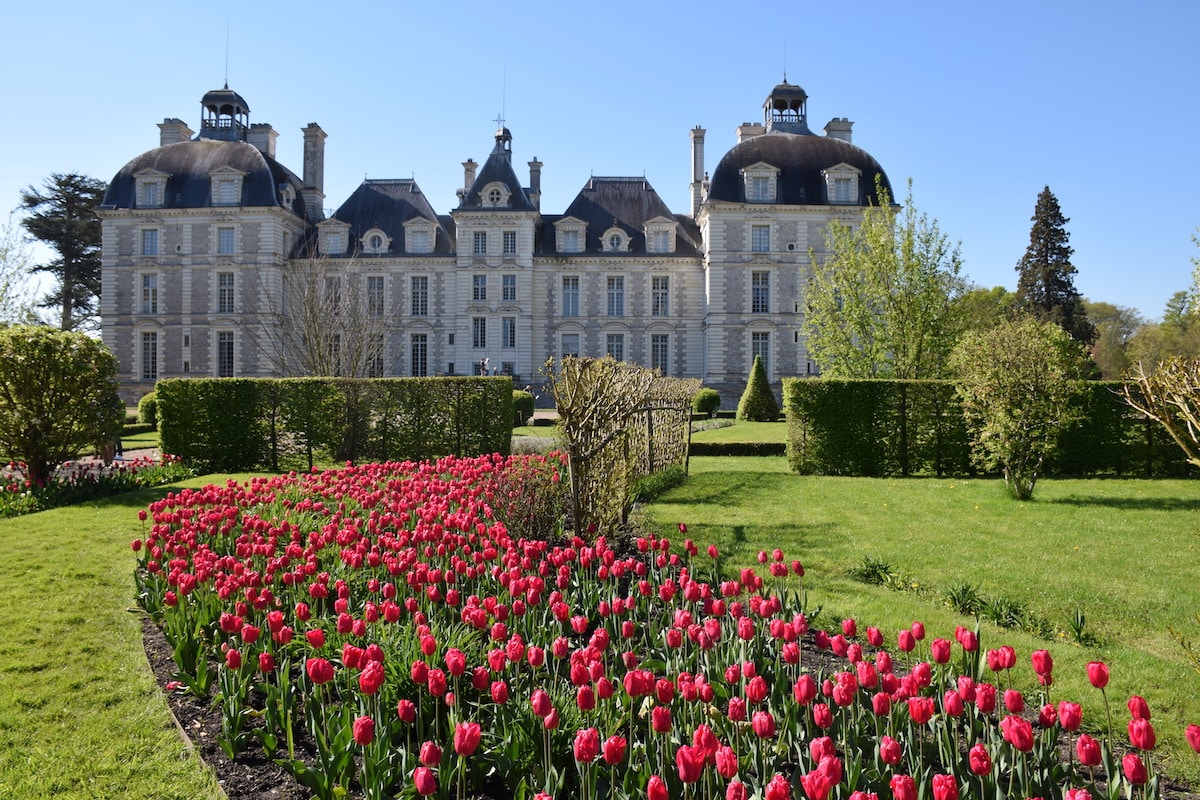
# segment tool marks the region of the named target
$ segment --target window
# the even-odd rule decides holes
[[[502,276],[502,302],[517,302],[517,276],[512,274],[507,274]]]
[[[770,273],[766,271],[753,271],[752,275],[751,288],[751,313],[762,314],[770,313]]]
[[[378,251],[382,249],[384,245],[384,238],[379,234],[372,234],[368,239],[368,247],[373,251]]]
[[[141,337],[141,380],[146,381],[156,381],[158,377],[157,365],[158,353],[158,341],[157,332],[142,332]]]
[[[580,289],[578,276],[562,276],[562,310],[561,312],[563,316],[579,316],[579,311]]]
[[[504,196],[503,190],[498,187],[493,187],[487,191],[487,202],[491,205],[495,206],[503,202]]]
[[[429,314],[428,310],[429,280],[427,276],[414,276],[411,280],[411,314],[414,316],[425,316]]]
[[[611,317],[624,315],[624,280],[622,276],[609,276],[607,279],[607,315]]]
[[[159,207],[162,203],[162,197],[161,184],[156,181],[152,182],[140,182],[141,198],[139,205],[143,207]]]
[[[620,234],[614,233],[609,236],[607,241],[609,250],[615,252],[623,250],[624,239]]]
[[[624,361],[624,334],[606,334],[606,354],[618,361]]]
[[[770,186],[770,178],[766,176],[755,176],[751,178],[751,200],[755,202],[767,202],[772,199],[769,194]]]
[[[232,377],[234,373],[234,333],[229,331],[218,332],[217,351],[217,377]]]
[[[341,281],[340,277],[326,277],[324,281],[324,296],[325,306],[328,311],[335,313],[339,311],[341,307]]]
[[[473,235],[473,255],[487,255],[487,243],[488,235],[486,231],[476,231]]]
[[[560,232],[561,242],[561,251],[567,253],[577,253],[582,251],[580,244],[580,232],[576,230],[570,230]]]
[[[158,293],[157,274],[151,273],[144,273],[141,277],[141,289],[142,293],[141,310],[142,314],[158,314]]]
[[[502,317],[501,344],[501,348],[516,348],[516,317]]]
[[[411,253],[428,253],[433,251],[430,245],[431,238],[429,230],[409,230],[406,235],[408,240],[408,251]]]
[[[503,255],[517,255],[517,235],[516,231],[503,231],[502,237]]]
[[[659,370],[664,375],[669,374],[668,366],[669,362],[669,334],[651,334],[650,357],[650,366],[655,369]]]
[[[669,276],[653,276],[651,280],[652,284],[651,299],[651,316],[669,316]]]
[[[383,334],[372,334],[368,342],[368,346],[366,370],[367,377],[376,378],[382,377],[384,373],[384,338]]]
[[[670,252],[670,233],[667,231],[653,231],[651,234],[651,252],[658,253],[666,253]]]
[[[562,358],[578,358],[580,354],[580,339],[578,333],[565,333],[561,335],[561,345],[560,352]]]
[[[328,231],[325,236],[325,252],[330,255],[341,255],[345,253],[346,245],[343,231]]]
[[[227,206],[237,205],[240,199],[238,196],[240,192],[240,180],[226,179],[221,179],[216,182],[214,189],[214,205]]]
[[[158,229],[145,229],[141,231],[141,255],[146,256],[151,256],[158,255],[159,249]]]
[[[487,348],[487,335],[486,318],[480,317],[476,317],[472,319],[472,346],[475,348]]]
[[[231,272],[222,272],[217,274],[217,313],[222,314],[230,314],[234,313],[235,298],[235,274]]]
[[[487,275],[482,275],[478,274],[473,276],[472,284],[473,288],[472,299],[476,302],[487,301]]]
[[[455,344],[456,337],[454,333],[448,333],[448,345],[454,346]],[[450,372],[454,372],[451,369]]]
[[[384,276],[367,276],[367,312],[370,317],[381,317],[385,314],[384,291]]]
[[[835,197],[834,202],[839,203],[851,203],[851,180],[848,178],[843,178],[839,177],[834,180]]]
[[[410,372],[413,377],[422,377],[428,375],[428,335],[424,333],[410,335]]]
[[[218,227],[217,232],[217,241],[218,239],[217,253],[221,255],[229,255],[235,253],[235,228],[231,227]]]
[[[752,332],[751,337],[751,356],[760,358],[764,369],[770,375],[770,336],[769,332]]]
[[[751,230],[751,250],[755,253],[765,253],[770,252],[770,225],[752,225]]]

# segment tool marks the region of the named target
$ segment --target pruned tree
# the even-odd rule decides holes
[[[29,480],[36,486],[46,485],[60,462],[75,457],[87,449],[111,442],[120,432],[125,410],[118,394],[118,361],[99,341],[80,332],[61,331],[46,326],[10,325],[0,327],[0,455],[25,461]]]
[[[336,260],[318,254],[289,262],[280,273],[260,271],[258,293],[266,306],[257,336],[259,349],[276,364],[279,374],[286,376],[358,377],[380,377],[385,373],[384,346],[387,330],[382,283],[371,286],[359,263],[353,260]],[[281,285],[270,285],[277,277]]]
[[[1077,269],[1071,262],[1072,251],[1066,226],[1070,220],[1063,215],[1057,200],[1047,185],[1037,198],[1027,250],[1015,267],[1019,275],[1016,293],[1018,306],[1041,320],[1053,322],[1061,327],[1075,340],[1087,346],[1095,341],[1096,332],[1087,315],[1081,295],[1073,285]]]
[[[1161,425],[1182,450],[1188,463],[1200,468],[1200,357],[1172,356],[1161,362],[1148,373],[1140,362],[1133,368],[1121,390],[1121,395],[1131,407]]]
[[[833,221],[825,233],[829,256],[823,260],[812,252],[805,299],[807,308],[803,324],[809,351],[825,376],[843,378],[920,378],[944,376],[946,358],[957,336],[954,300],[963,290],[959,246],[942,233],[936,220],[916,210],[910,180],[904,205],[894,208],[880,176],[875,176],[879,205],[866,207],[857,226]]]
[[[737,408],[737,418],[750,421],[776,421],[780,413],[780,408],[772,389],[760,357],[756,355],[747,383]]]
[[[31,235],[46,244],[57,253],[57,257],[48,263],[32,266],[33,271],[51,273],[57,284],[41,301],[42,307],[61,309],[60,328],[67,331],[94,324],[101,288],[101,223],[95,211],[103,199],[107,186],[104,182],[76,173],[54,173],[43,182],[43,191],[30,186],[21,193],[21,206],[28,213],[21,223]]]
[[[1010,494],[1018,500],[1029,500],[1047,459],[1056,451],[1060,431],[1077,418],[1078,413],[1071,401],[1077,390],[1076,382],[1087,362],[1083,348],[1056,324],[1024,316],[1005,320],[989,331],[968,331],[954,351],[951,362],[958,378],[957,388],[972,438],[973,457],[984,469],[1001,469]]]

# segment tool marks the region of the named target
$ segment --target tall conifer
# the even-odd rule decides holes
[[[1029,247],[1016,266],[1019,276],[1016,293],[1018,305],[1032,313],[1040,320],[1053,322],[1061,327],[1076,341],[1088,345],[1095,341],[1097,331],[1088,319],[1081,295],[1076,289],[1073,282],[1077,269],[1070,263],[1073,250],[1069,245],[1069,235],[1065,227],[1069,219],[1063,216],[1058,202],[1047,185],[1037,198]]]

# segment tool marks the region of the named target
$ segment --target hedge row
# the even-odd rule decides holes
[[[508,377],[340,379],[314,378],[274,379],[175,379],[161,381],[156,387],[161,448],[208,471],[279,470],[311,467],[316,460],[419,460],[454,454],[465,456],[509,452],[513,414],[512,381]]]
[[[873,476],[925,474],[946,475],[971,475],[975,471],[970,459],[969,436],[953,383],[944,381],[784,379],[784,397],[789,423],[787,453],[791,467],[801,474]],[[1155,477],[1188,475],[1190,470],[1176,446],[1159,426],[1135,413],[1118,395],[1119,382],[1082,381],[1077,399],[1082,412],[1082,421],[1062,431],[1058,452],[1048,465],[1047,474],[1068,476],[1121,475]]]

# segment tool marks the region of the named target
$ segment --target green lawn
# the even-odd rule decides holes
[[[932,635],[952,639],[955,625],[974,625],[973,619],[952,612],[941,598],[945,587],[973,583],[982,595],[1008,597],[1051,622],[1062,635],[1052,641],[983,623],[983,648],[1012,644],[1021,656],[1023,677],[1031,681],[1028,657],[1034,649],[1049,648],[1056,663],[1051,700],[1072,699],[1085,704],[1085,720],[1098,727],[1104,718],[1099,692],[1086,683],[1085,666],[1089,660],[1107,660],[1113,671],[1108,693],[1114,705],[1114,724],[1124,731],[1128,696],[1140,692],[1151,704],[1163,754],[1174,773],[1200,780],[1200,761],[1182,741],[1187,723],[1200,722],[1200,676],[1189,667],[1168,626],[1200,643],[1200,571],[1197,566],[1200,519],[1200,482],[1181,480],[1047,480],[1038,484],[1032,503],[1009,500],[999,479],[862,479],[791,475],[783,458],[694,458],[687,483],[665,493],[642,512],[648,525],[667,533],[683,521],[698,544],[717,543],[727,574],[754,563],[757,552],[777,547],[806,564],[810,609],[820,608],[827,624],[846,616],[883,628],[893,643],[896,631],[917,619],[925,621]],[[847,574],[868,556],[882,559],[917,585],[913,591],[900,591],[859,583]],[[1086,613],[1086,631],[1099,638],[1099,646],[1080,647],[1068,632],[1076,608]]]
[[[755,422],[735,420],[720,420],[734,423],[725,427],[698,431],[692,434],[692,440],[696,442],[730,443],[735,442],[758,443],[781,443],[786,441],[788,425],[784,422]]]

